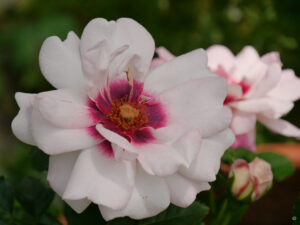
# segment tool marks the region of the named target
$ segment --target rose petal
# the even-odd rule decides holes
[[[126,207],[120,210],[113,210],[107,207],[99,206],[101,213],[105,220],[110,220],[119,217],[129,216],[133,219],[141,219],[149,217],[154,216],[161,212],[167,208],[170,202],[169,191],[164,179],[157,176],[152,176],[148,174],[139,167],[137,167],[136,180],[134,189],[132,193],[131,199]]]
[[[284,120],[278,119],[271,119],[266,117],[260,116],[259,115],[258,120],[263,124],[267,127],[267,128],[276,133],[278,133],[287,136],[300,138],[300,129],[288,122]]]
[[[97,139],[90,135],[86,129],[63,129],[52,125],[44,119],[41,115],[37,110],[33,110],[31,117],[31,131],[35,142],[38,147],[46,153],[50,155],[63,153],[67,152],[74,151],[90,147],[99,143],[103,140],[101,139]]]
[[[64,199],[73,200],[87,198],[95,203],[107,206],[113,209],[120,209],[126,206],[130,198],[134,184],[135,170],[135,162],[123,161],[124,162],[117,161],[113,158],[110,158],[104,155],[100,150],[101,146],[100,145],[96,148],[92,148],[82,151],[79,156],[74,167],[73,171],[63,196]]]
[[[203,49],[198,49],[186,54],[182,55],[171,60],[152,70],[145,80],[145,89],[153,91],[158,93],[184,82],[199,78],[215,76],[207,67],[207,57]]]
[[[236,110],[233,110],[232,113],[232,118],[231,127],[233,131],[236,135],[247,133],[255,127],[256,121],[256,115],[254,114],[244,112]]]
[[[234,66],[235,60],[234,56],[230,50],[226,47],[221,45],[213,45],[207,49],[208,63],[209,68],[214,71],[217,70],[221,65],[225,70],[225,71],[229,72],[232,68]]]
[[[180,168],[180,173],[188,178],[197,180],[210,182],[215,180],[217,174],[220,167],[220,160],[224,152],[234,141],[234,135],[230,129],[225,129],[225,130],[212,137],[202,139],[201,149],[191,164],[189,168],[183,168],[185,167]]]
[[[47,179],[51,187],[58,195],[62,196],[68,183],[70,177],[76,161],[78,157],[79,153],[80,152],[70,152],[72,153],[68,153],[50,156],[49,161],[49,167],[48,172]],[[84,199],[76,200],[69,200],[65,201],[78,213],[82,212],[86,209],[91,202],[85,198]]]
[[[201,182],[192,180],[185,177],[177,173],[173,175],[165,178],[170,192],[171,203],[180,207],[187,207],[194,202],[198,193],[202,191],[208,190],[210,189],[210,185],[206,182]]]
[[[69,32],[66,40],[62,42],[58,37],[54,36],[47,38],[44,42],[41,48],[39,57],[40,67],[42,72],[45,77],[54,87],[58,89],[63,88],[67,88],[84,89],[85,85],[84,79],[81,67],[81,61],[79,51],[79,46],[80,40],[74,32]]]
[[[15,136],[23,142],[27,144],[35,145],[34,144],[34,140],[30,131],[30,122],[31,114],[33,109],[33,105],[34,99],[36,95],[34,94],[16,93],[15,98],[19,107],[20,107],[20,110],[17,116],[16,116],[12,122],[12,130]]]

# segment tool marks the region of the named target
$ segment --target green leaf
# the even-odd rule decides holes
[[[257,156],[258,157],[266,161],[271,165],[274,178],[274,180],[280,181],[288,177],[293,174],[294,170],[294,167],[291,161],[284,156],[273,152],[261,152],[263,153],[258,153]]]
[[[107,224],[101,216],[101,214],[97,205],[93,204],[90,205],[83,213],[79,214],[78,214],[66,204],[65,205],[65,215],[68,222],[68,225],[85,225],[83,224],[92,225],[103,225]]]
[[[40,180],[33,178],[24,178],[16,187],[15,191],[17,200],[18,200],[24,209],[26,211],[30,214],[36,217],[38,217],[42,215],[48,208],[54,197],[54,192],[50,189],[46,187],[45,186]]]
[[[294,207],[293,211],[293,215],[292,219],[293,221],[293,225],[300,225],[300,196],[299,196]]]
[[[204,217],[208,214],[209,210],[207,206],[196,201],[193,204],[186,208],[176,207],[178,206],[171,205],[163,212],[156,216],[143,220],[138,221],[138,224],[141,225],[180,225],[184,224],[191,225],[199,225],[199,224]]]
[[[36,170],[40,171],[44,171],[48,170],[49,158],[49,156],[39,149],[35,147],[34,147],[29,154],[29,159],[32,165]]]
[[[226,163],[231,164],[237,159],[244,159],[248,162],[250,162],[255,158],[255,154],[243,148],[239,148],[237,149],[229,149],[226,151],[225,152],[222,158],[222,161]]]
[[[11,187],[8,185],[4,177],[0,177],[0,209],[10,212],[12,212],[13,208],[13,195]]]

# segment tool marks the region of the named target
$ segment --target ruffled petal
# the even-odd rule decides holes
[[[267,95],[278,99],[290,101],[295,101],[299,99],[300,97],[300,78],[298,78],[295,74],[293,70],[287,69],[282,71],[281,78],[278,83],[277,86],[272,89]]]
[[[80,49],[84,74],[88,82],[88,86],[92,88],[100,88],[107,84],[106,82],[108,75],[112,78],[117,76],[126,71],[132,76],[138,80],[148,71],[154,52],[154,42],[150,34],[142,26],[132,19],[126,18],[122,18],[116,21],[108,21],[102,18],[98,18],[89,22],[83,31]]]
[[[247,133],[255,127],[256,121],[256,115],[251,113],[248,113],[236,110],[233,110],[232,113],[232,118],[231,127],[233,131],[236,135]]]
[[[101,151],[101,145],[90,149],[84,150],[80,153],[76,162],[69,181],[63,196],[64,199],[73,200],[86,198],[97,204],[104,205],[116,210],[123,208],[127,205],[131,195],[135,180],[135,162],[123,161],[117,161],[113,158],[108,157]]]
[[[178,139],[172,142],[172,144],[166,143],[159,144],[155,143],[151,143],[144,145],[136,147],[139,154],[138,159],[139,162],[146,172],[152,175],[163,176],[174,174],[178,169],[181,166],[188,168],[196,156],[199,151],[201,144],[201,137],[199,131],[196,129],[189,131]]]
[[[231,111],[227,108],[223,106],[223,104],[226,94],[227,88],[225,79],[221,77],[207,77],[200,79],[196,79],[168,90],[160,94],[157,98],[165,108],[167,112],[167,128],[171,128],[171,133],[177,131],[179,136],[187,130],[195,128],[199,130],[202,137],[207,137],[213,135],[226,128],[229,124],[231,120]],[[184,129],[173,130],[172,124],[181,125]]]
[[[167,208],[170,202],[170,196],[168,188],[164,179],[157,176],[152,176],[148,174],[141,168],[137,166],[136,180],[134,189],[130,200],[127,206],[120,210],[113,210],[107,207],[101,206],[99,207],[102,215],[106,221],[113,219],[117,217],[121,217],[128,216],[134,219],[141,219],[149,217],[154,216],[161,212]]]
[[[52,125],[42,117],[42,116],[37,110],[33,110],[31,117],[31,131],[35,142],[38,147],[46,153],[50,155],[57,154],[84,149],[95,145],[101,142],[103,139],[92,137],[94,136],[89,133],[88,129],[65,129],[57,127]]]
[[[185,167],[180,168],[180,173],[186,177],[200,181],[205,181],[210,182],[215,180],[217,174],[220,167],[220,160],[223,154],[228,147],[233,144],[234,140],[234,135],[230,129],[227,129],[223,131],[212,137],[203,139],[202,140],[201,148],[198,154],[192,163],[189,168],[183,168]]]
[[[79,153],[80,152],[70,152],[72,153],[68,153],[50,156],[49,161],[49,165],[47,179],[52,189],[60,196],[62,196],[68,183],[70,177],[76,161],[78,157]],[[66,202],[78,213],[80,213],[84,211],[88,206],[91,202],[85,198],[84,199],[74,200],[67,200]]]
[[[202,191],[209,190],[210,186],[208,182],[201,182],[189,179],[177,173],[173,175],[165,178],[170,192],[171,203],[180,207],[187,207],[194,202],[198,193]]]
[[[36,95],[34,94],[16,93],[15,98],[19,107],[20,107],[20,110],[17,115],[12,122],[12,130],[15,136],[23,142],[27,144],[34,145],[34,140],[30,131],[30,123],[31,115],[33,108],[34,99]]]
[[[231,147],[232,148],[245,148],[253,152],[256,150],[256,126],[254,126],[254,128],[247,133],[245,133],[238,135],[235,136],[235,141]]]
[[[81,61],[79,51],[79,46],[80,40],[74,32],[69,32],[66,40],[62,42],[58,37],[54,36],[47,38],[44,42],[41,48],[39,57],[40,67],[42,72],[45,77],[54,87],[58,89],[65,88],[84,89],[85,85],[84,79],[81,66]]]
[[[210,69],[214,71],[216,70],[221,66],[228,72],[234,67],[235,63],[235,58],[233,54],[227,47],[220,45],[213,45],[206,50],[208,58],[208,65]]]
[[[300,138],[300,129],[288,122],[284,120],[278,119],[271,119],[266,117],[260,116],[259,115],[258,119],[261,123],[265,125],[267,128],[276,133],[278,133],[286,136]]]
[[[263,97],[265,98],[249,99],[250,100],[237,101],[230,104],[230,106],[241,111],[243,111],[249,113],[254,113],[264,115],[268,117],[275,118],[279,118],[290,111],[293,107],[294,105],[292,102],[288,101],[281,100],[268,97]]]
[[[207,57],[205,51],[202,49],[198,49],[186,54],[182,55],[171,60],[152,70],[147,77],[145,81],[145,89],[158,93],[184,82],[199,78],[215,76],[207,67]]]
[[[51,91],[38,94],[36,98],[36,106],[44,118],[45,119],[52,124],[58,127],[71,129],[76,128],[84,128],[95,125],[98,122],[95,118],[93,113],[94,109],[89,107],[87,104],[88,101],[86,96],[79,92],[69,89],[60,89],[62,90]]]
[[[280,54],[277,52],[270,52],[266,54],[264,54],[261,58],[261,60],[265,63],[270,65],[275,63],[276,64],[280,66],[281,68],[282,64],[282,63],[280,59]]]

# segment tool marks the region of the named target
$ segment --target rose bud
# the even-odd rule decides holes
[[[251,177],[254,185],[254,190],[252,194],[252,201],[254,201],[258,199],[264,195],[271,187],[272,185],[273,175],[270,164],[263,160],[259,158],[255,158],[249,165]]]
[[[232,165],[230,170],[229,177],[233,177],[233,182],[231,188],[231,189],[233,196],[239,200],[242,200],[246,198],[253,192],[253,188],[254,184],[253,185],[252,177],[250,173],[250,169],[249,165],[246,160],[241,159],[237,159]]]

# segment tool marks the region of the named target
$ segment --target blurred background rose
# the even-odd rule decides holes
[[[53,0],[49,1],[33,0],[0,0],[0,143],[0,175],[5,175],[12,183],[16,183],[23,177],[27,175],[39,178],[44,178],[44,174],[39,173],[31,168],[28,158],[28,153],[31,147],[21,143],[12,135],[10,127],[11,121],[17,112],[17,106],[14,100],[15,91],[30,92],[39,92],[51,89],[41,74],[38,64],[38,52],[45,37],[56,35],[65,40],[68,31],[73,30],[79,35],[85,24],[93,18],[98,17],[103,17],[109,20],[121,17],[131,17],[146,27],[153,36],[156,42],[156,46],[164,46],[176,55],[201,47],[206,48],[214,44],[224,44],[235,53],[239,52],[245,45],[253,45],[261,55],[271,51],[279,51],[284,68],[292,68],[299,77],[300,73],[300,32],[299,28],[300,14],[299,15],[300,1],[261,0],[233,0],[229,1],[195,0],[184,1],[180,0],[108,0],[87,0],[83,1],[67,0]],[[299,184],[294,182],[299,174],[299,169],[292,178],[284,183],[278,185],[270,194],[280,207],[276,208],[276,204],[266,197],[256,202],[244,220],[243,224],[259,224],[257,220],[264,224],[283,224],[279,221],[286,221],[289,217],[296,194],[299,193]],[[257,143],[280,142],[296,142],[296,140],[273,134],[261,126],[258,126]],[[298,102],[293,110],[285,119],[300,127],[300,107]],[[59,213],[61,209],[60,201],[56,199],[51,209],[55,213]],[[253,217],[255,210],[264,211],[263,215]]]

